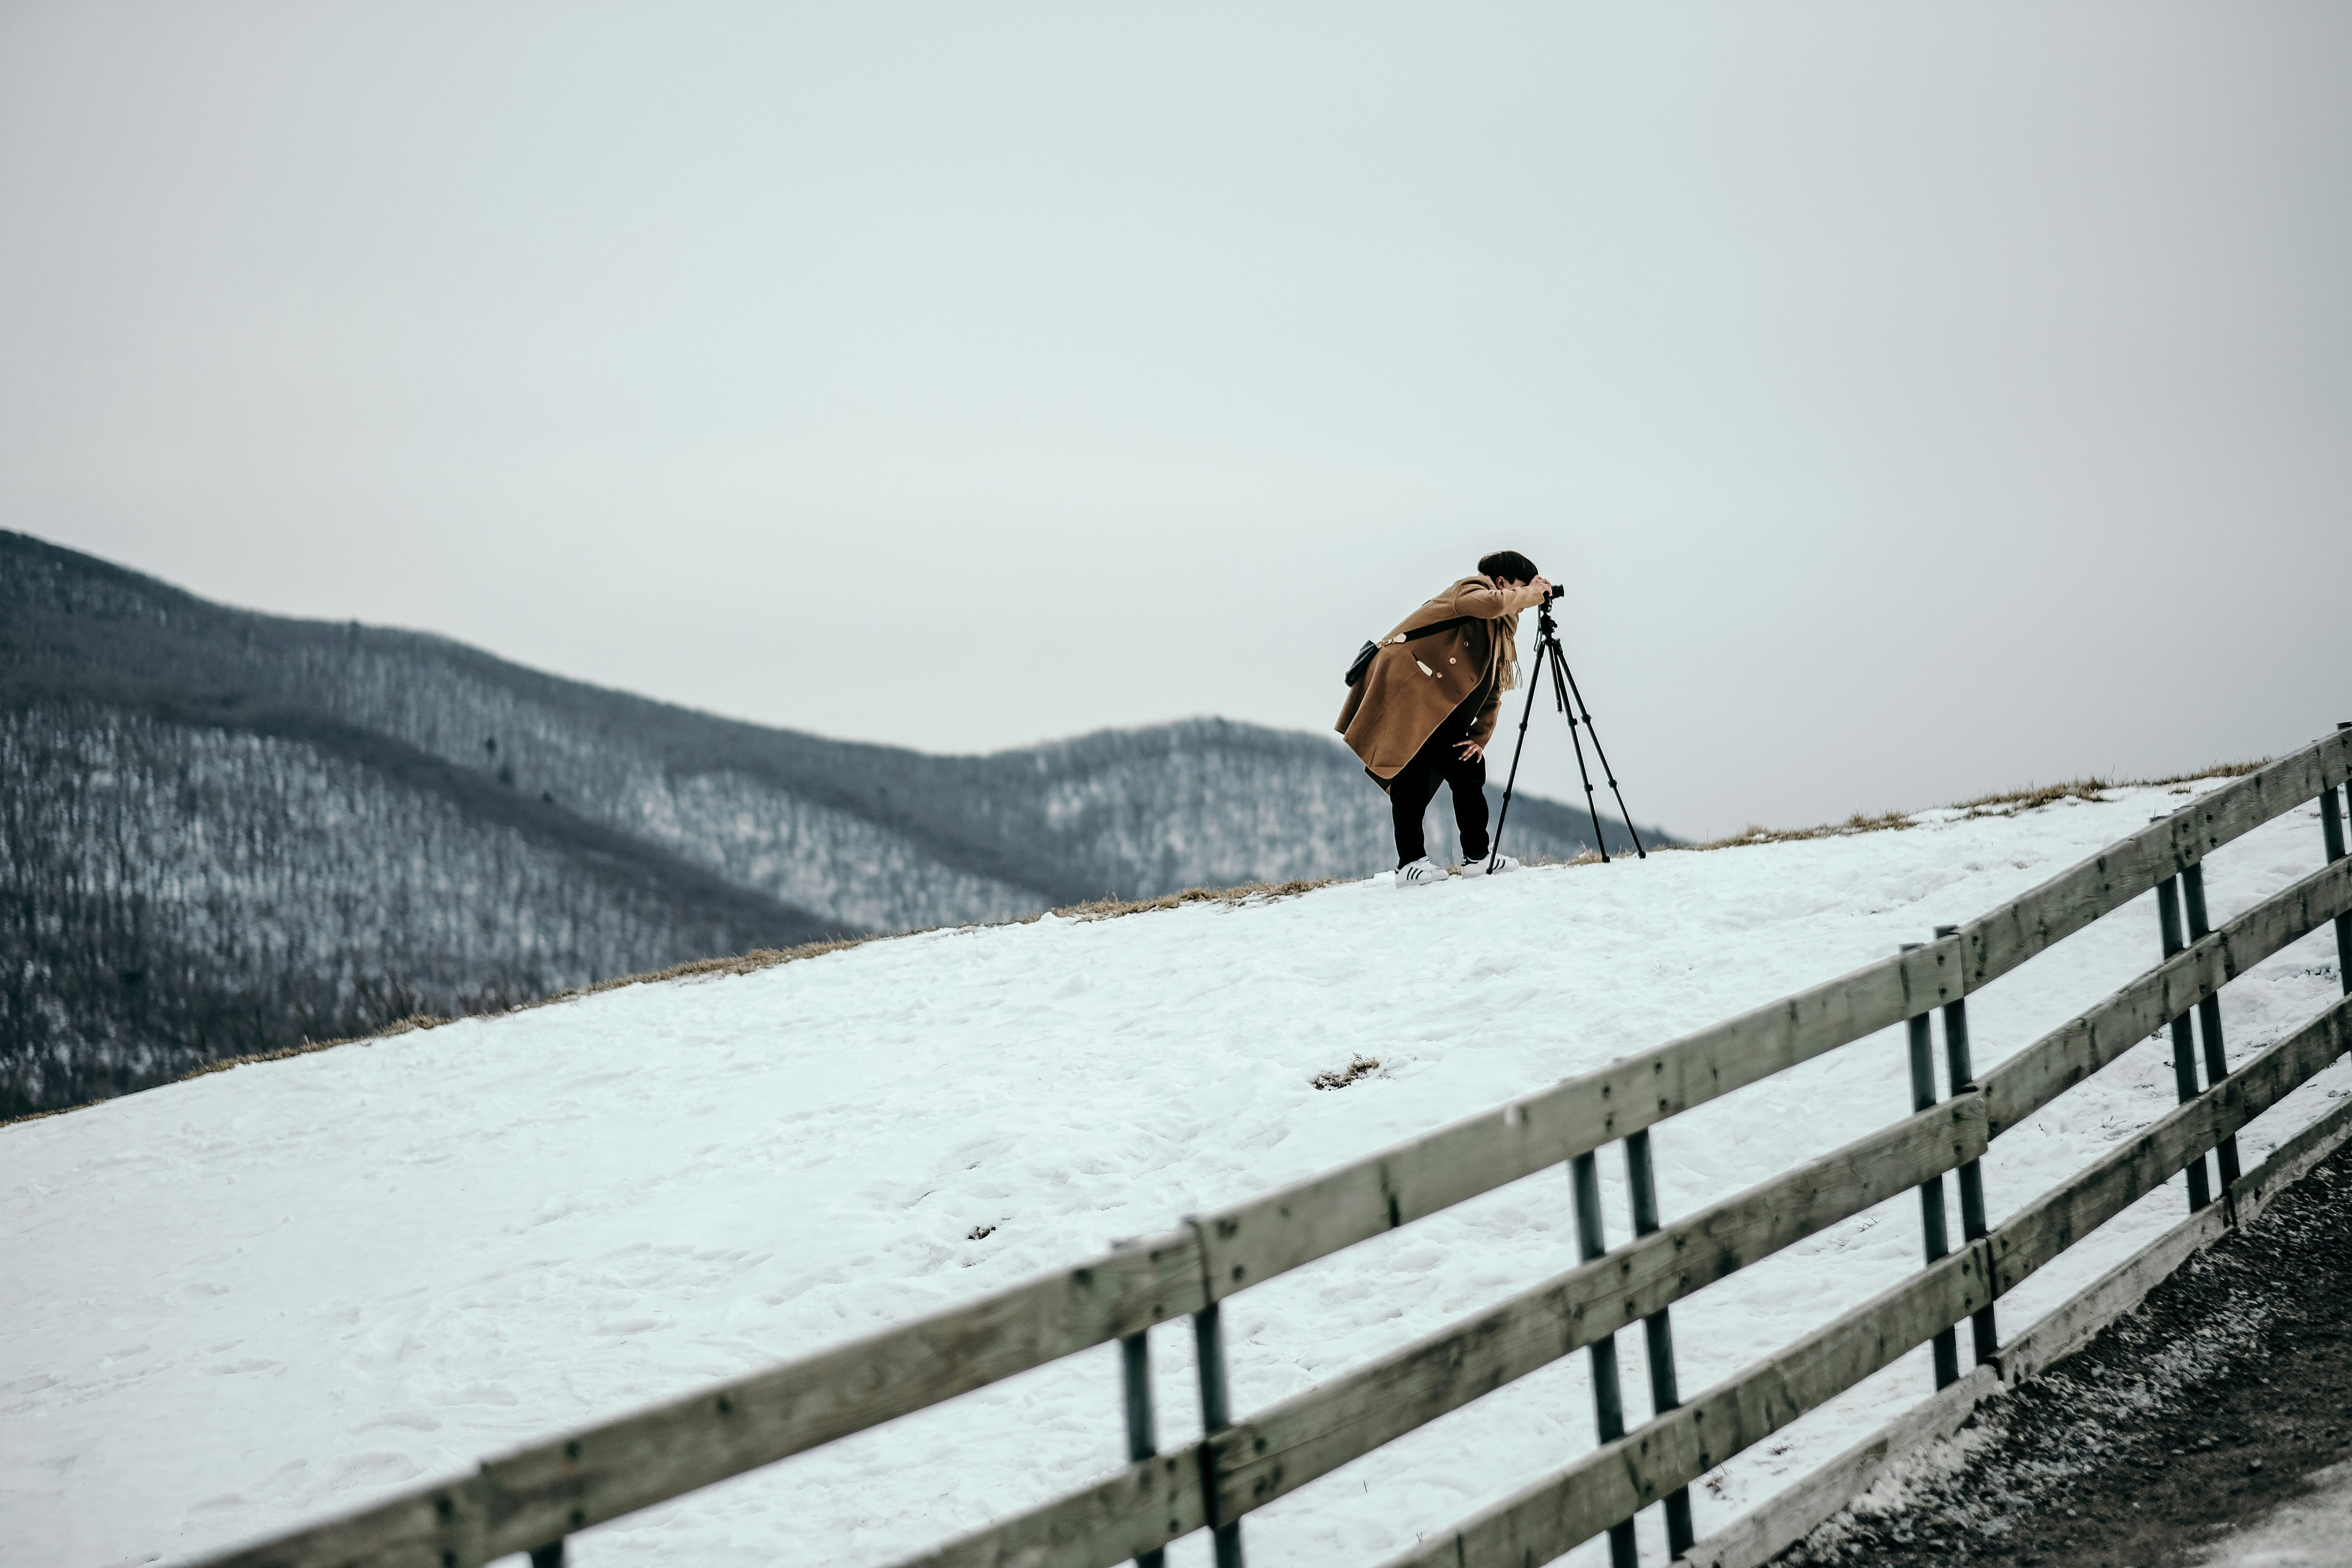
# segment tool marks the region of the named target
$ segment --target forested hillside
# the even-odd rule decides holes
[[[809,939],[824,925],[613,834],[519,800],[363,736],[205,726],[85,707],[44,706],[0,714],[0,765],[12,785],[0,799],[0,1036],[10,1042],[0,1106],[11,1113],[104,1096],[167,1078],[204,1060],[368,1031],[409,1013],[478,1011],[653,965]]]
[[[742,724],[533,672],[436,636],[240,612],[25,535],[0,538],[0,1116],[160,1082],[205,1061],[370,1030],[411,1011],[458,1013],[687,959],[837,935],[1010,918],[1108,894],[1139,898],[1195,885],[1361,873],[1389,863],[1385,802],[1335,739],[1207,719],[1107,733],[982,757],[940,757]],[[1582,811],[1524,795],[1512,810],[1512,849],[1571,858],[1594,837]]]

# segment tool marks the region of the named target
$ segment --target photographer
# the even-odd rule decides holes
[[[1398,886],[1426,885],[1448,874],[1428,860],[1423,841],[1423,817],[1441,780],[1451,788],[1465,859],[1463,875],[1486,875],[1489,847],[1484,749],[1496,727],[1501,694],[1517,685],[1517,619],[1519,612],[1545,602],[1552,589],[1528,557],[1507,549],[1482,558],[1477,575],[1462,579],[1423,604],[1360,659],[1336,727],[1391,798],[1399,854]],[[1518,862],[1505,856],[1493,869],[1514,870]]]

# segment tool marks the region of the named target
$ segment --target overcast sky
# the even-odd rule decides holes
[[[0,521],[247,607],[434,630],[548,670],[780,726],[961,751],[1198,714],[1326,729],[1351,653],[1492,548],[1519,548],[1566,585],[1566,644],[1636,815],[1689,834],[1805,822],[2098,771],[2140,775],[2294,747],[2352,710],[2352,7],[2345,5],[0,5]],[[1546,794],[1575,792],[1564,725],[1542,713],[1526,778]]]

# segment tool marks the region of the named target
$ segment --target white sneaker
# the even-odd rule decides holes
[[[1399,868],[1394,874],[1396,886],[1402,887],[1430,885],[1446,879],[1448,873],[1444,868],[1436,866],[1428,858],[1424,857],[1407,865]]]
[[[1521,862],[1513,857],[1502,856],[1465,862],[1459,873],[1465,877],[1474,877],[1507,873],[1519,869]]]

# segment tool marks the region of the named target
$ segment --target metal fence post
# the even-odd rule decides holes
[[[1643,1320],[1654,1415],[1661,1415],[1679,1406],[1678,1383],[1668,1309],[1662,1308]],[[1641,1130],[1624,1139],[1635,1237],[1653,1234],[1661,1228],[1653,1167],[1649,1130]],[[1664,1500],[1670,1557],[1683,1557],[1696,1542],[1687,1486],[1675,1489]]]
[[[2343,857],[2346,852],[2344,826],[2339,817],[2336,788],[2332,786],[2323,790],[2320,797],[2326,859],[2331,862]],[[2334,922],[2341,987],[2345,993],[2352,996],[2352,913],[2337,916]],[[2352,780],[2347,780],[2344,788],[2346,808],[2352,808]],[[2352,722],[2338,722],[2337,731],[2352,729]]]
[[[1120,1338],[1123,1401],[1126,1422],[1128,1456],[1131,1465],[1156,1456],[1156,1423],[1148,1334],[1148,1329]],[[1165,1548],[1154,1548],[1133,1559],[1138,1568],[1164,1568]],[[1124,1251],[1135,1244],[1131,1239],[1113,1239],[1113,1251]]]
[[[1193,1316],[1204,1439],[1224,1430],[1231,1425],[1220,1303],[1212,1302]],[[1244,1562],[1240,1520],[1213,1526],[1215,1568],[1243,1568]],[[1215,1490],[1213,1475],[1203,1476],[1203,1486],[1213,1511]],[[1212,1446],[1204,1442],[1202,1448],[1204,1469],[1211,1465]]]
[[[1971,1056],[1964,996],[1946,1004],[1943,1009],[1948,1092],[1954,1095],[1974,1087]],[[1969,1160],[1958,1171],[1964,1242],[1986,1238],[1989,1229],[1983,1195],[1980,1160]],[[1994,1307],[1990,1301],[1971,1316],[1973,1364],[1983,1365],[1994,1359],[1999,1348]],[[1938,940],[1958,935],[1957,925],[1936,926]]]
[[[1129,1459],[1131,1464],[1153,1458],[1157,1451],[1148,1330],[1120,1339]],[[1138,1568],[1164,1568],[1165,1548],[1153,1548],[1133,1559]]]
[[[2229,1075],[2217,993],[2201,998],[2197,1007],[2198,1034],[2201,1042],[2207,1088],[2217,1085]],[[2190,944],[2210,934],[2201,862],[2188,868],[2180,874]],[[2233,1133],[2221,1140],[2216,1150],[2221,1192],[2229,1202],[2232,1187],[2242,1175],[2237,1140]]]
[[[2199,1092],[2190,1014],[2186,1011],[2170,1020],[2178,1100],[2184,1104],[2195,1099]],[[2163,954],[2168,959],[2184,948],[2179,907],[2178,875],[2160,881],[2157,888]],[[2200,1154],[2187,1167],[2189,1212],[2199,1212],[2212,1200],[2205,1156]]]
[[[1907,1019],[1909,1062],[1915,1113],[1930,1109],[1937,1101],[1933,1068],[1931,1013],[1923,1012]],[[1927,1261],[1931,1264],[1946,1256],[1948,1250],[1944,1189],[1940,1175],[1923,1182],[1919,1187]],[[1932,1341],[1935,1383],[1939,1390],[1958,1379],[1956,1327],[1948,1326],[1937,1333]],[[1902,951],[1918,950],[1925,944],[1903,943]]]
[[[1625,1435],[1613,1332],[1595,1338],[1590,1348],[1597,1428],[1600,1441],[1605,1445]],[[1606,1251],[1595,1155],[1589,1152],[1573,1157],[1571,1167],[1575,1213],[1580,1259],[1590,1262]],[[1612,1568],[1639,1568],[1633,1521],[1629,1518],[1610,1527]]]

